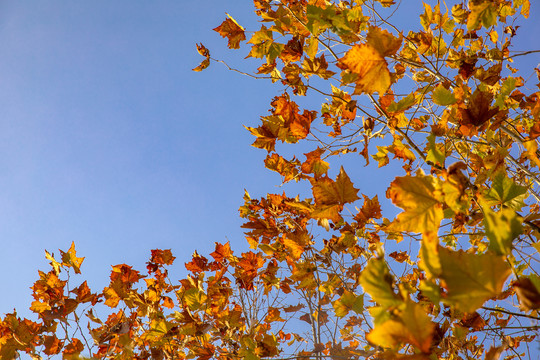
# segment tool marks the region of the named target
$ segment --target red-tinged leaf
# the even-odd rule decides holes
[[[313,173],[317,177],[327,173],[329,168],[329,164],[325,161],[321,159],[321,155],[324,154],[325,150],[318,147],[317,149],[311,152],[305,154],[307,160],[301,165],[301,169],[303,173],[307,173],[308,174]]]
[[[400,252],[395,251],[391,253],[388,255],[398,262],[402,263],[408,260],[409,258],[407,252],[403,251],[398,251]]]
[[[307,313],[299,317],[299,319],[308,323],[308,324],[312,324],[312,317],[308,314]]]
[[[83,344],[80,340],[76,338],[71,338],[71,343],[66,346],[65,347],[63,353],[64,358],[77,355],[81,353],[84,349],[84,345]]]
[[[247,127],[245,128],[253,135],[257,137],[255,141],[252,146],[263,149],[267,150],[269,152],[274,151],[276,142],[278,136],[279,130],[279,126],[277,123],[263,120],[263,124],[257,128]]]
[[[299,169],[300,163],[297,159],[287,160],[281,156],[275,153],[267,155],[265,162],[265,167],[271,170],[278,172],[284,178],[283,181],[287,182],[293,179],[299,180],[299,174],[302,179],[304,176],[300,174]]]
[[[304,251],[304,246],[296,241],[293,236],[288,236],[283,238],[283,243],[287,249],[289,254],[294,260],[298,260],[300,258]]]
[[[289,40],[287,44],[284,47],[279,57],[284,63],[295,62],[301,59],[303,52],[303,47],[302,43],[298,38],[294,37],[293,39]]]
[[[303,139],[306,138],[310,131],[311,124],[314,120],[316,116],[316,112],[312,111],[304,110],[304,114],[296,114],[294,118],[289,127],[291,134],[299,139]]]
[[[493,98],[491,94],[480,90],[477,88],[472,94],[467,107],[463,108],[464,107],[459,108],[461,119],[460,124],[463,128],[472,125],[479,127],[486,123],[489,120],[498,112],[498,108],[491,108],[492,98]]]
[[[540,287],[538,287],[532,282],[530,278],[526,277],[521,277],[512,284],[512,285],[518,296],[521,308],[526,311],[536,310],[540,309]],[[540,285],[540,281],[538,281],[538,285]]]
[[[208,264],[208,260],[203,256],[199,255],[197,251],[196,250],[192,256],[192,261],[189,262],[185,264],[185,268],[189,271],[193,272],[194,273],[200,273],[208,270],[209,269]]]
[[[332,221],[335,223],[339,222],[342,218],[340,214],[343,209],[343,205],[337,204],[333,205],[319,205],[314,208],[310,216],[315,219],[327,219]]]
[[[77,301],[81,303],[91,302],[94,304],[97,300],[97,296],[94,294],[92,294],[90,289],[87,284],[87,281],[84,281],[80,286],[70,291],[73,293],[77,295]]]
[[[57,335],[53,335],[49,336],[46,336],[43,343],[45,347],[44,352],[47,355],[51,355],[58,354],[61,350],[63,346],[63,342],[59,340],[56,336]]]
[[[304,308],[306,306],[302,304],[298,304],[296,305],[292,305],[284,308],[283,311],[287,313],[296,312]]]
[[[273,307],[269,307],[267,313],[267,314],[264,320],[266,323],[279,322],[283,322],[286,321],[282,318],[281,318],[279,309]]]
[[[121,298],[114,288],[110,287],[108,287],[104,289],[103,294],[106,300],[104,304],[112,308],[115,308],[119,303],[121,299]]]
[[[137,282],[144,277],[137,271],[132,269],[132,267],[125,264],[114,265],[111,273],[110,278],[112,282],[118,280],[122,283],[129,284],[129,285],[133,284]]]
[[[391,84],[390,73],[386,62],[383,57],[376,48],[368,44],[354,45],[339,61],[338,66],[343,69],[347,69],[352,73],[357,75],[355,94],[378,92],[381,95],[385,94]]]
[[[216,242],[215,245],[215,251],[210,254],[214,259],[214,260],[218,262],[222,262],[224,260],[228,260],[233,254],[230,247],[230,243],[228,242],[225,244],[221,244]]]
[[[353,219],[358,222],[360,228],[365,226],[371,219],[379,219],[382,217],[381,208],[376,194],[371,200],[365,195],[363,195],[364,199],[364,203],[362,207],[358,213]]]
[[[213,30],[217,32],[222,36],[228,38],[228,47],[231,49],[239,49],[239,42],[246,40],[246,38],[243,27],[240,26],[233,18],[229,16],[222,24]]]
[[[156,250],[151,250],[151,258],[150,262],[160,265],[172,265],[175,259],[176,259],[172,254],[171,250],[169,249],[165,250],[155,249]]]
[[[164,306],[169,309],[173,309],[175,305],[174,304],[173,300],[169,297],[165,296],[161,299],[163,299],[163,306]]]
[[[479,331],[483,329],[486,325],[486,321],[482,318],[478,312],[471,312],[473,313],[468,313],[463,316],[461,320],[460,325],[468,328],[472,328],[475,331]]]

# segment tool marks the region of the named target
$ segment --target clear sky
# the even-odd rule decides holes
[[[0,0],[0,182],[0,265],[1,279],[0,314],[28,307],[31,301],[29,288],[37,278],[37,269],[48,269],[43,250],[67,249],[74,240],[79,255],[86,257],[82,270],[93,289],[99,290],[106,285],[111,265],[125,262],[143,271],[152,248],[172,249],[177,258],[178,277],[182,275],[182,265],[196,248],[203,254],[209,253],[215,241],[230,241],[234,249],[246,249],[238,211],[245,187],[255,197],[283,190],[278,188],[280,177],[263,168],[264,151],[250,147],[253,138],[241,125],[257,126],[259,116],[266,114],[271,97],[280,93],[280,88],[230,72],[215,63],[201,74],[190,71],[203,59],[196,52],[195,43],[203,42],[215,56],[240,64],[247,51],[234,52],[226,49],[226,41],[211,29],[223,22],[227,11],[242,25],[256,25],[251,1],[228,0],[190,1],[67,1],[25,2]],[[382,200],[389,179],[388,170],[381,173],[384,180],[362,175],[364,161],[356,157],[354,161],[361,191]],[[523,50],[540,47],[538,21],[532,21],[522,37]],[[533,1],[532,18],[539,19],[538,5]]]

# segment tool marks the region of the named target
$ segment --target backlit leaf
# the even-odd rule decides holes
[[[384,259],[373,258],[368,263],[361,273],[360,284],[366,293],[368,293],[374,301],[384,307],[389,307],[401,304],[404,301],[393,291],[393,278],[390,273],[387,265]]]
[[[455,104],[457,100],[452,92],[446,88],[441,84],[434,89],[434,90],[432,94],[432,99],[435,104],[443,106],[447,106]]]
[[[356,87],[355,94],[378,92],[381,95],[385,94],[391,84],[390,73],[388,69],[387,64],[383,56],[379,53],[377,49],[368,44],[363,44],[352,47],[339,61],[339,65],[342,69],[346,69],[359,77],[356,83]]]
[[[347,290],[346,289],[341,298],[333,302],[333,306],[336,316],[342,317],[348,314],[351,310],[357,313],[362,313],[363,309],[363,295],[357,295]]]
[[[484,254],[475,254],[467,253],[461,250],[455,251],[443,247],[439,247],[439,255],[442,269],[440,277],[444,281],[447,292],[446,297],[443,301],[463,312],[473,312],[484,304],[485,301],[500,294],[504,283],[511,272],[511,269],[501,256],[488,253]]]
[[[75,245],[73,241],[70,248],[67,252],[64,252],[60,250],[63,264],[66,265],[73,267],[75,273],[80,274],[80,267],[83,261],[84,261],[84,257],[76,257]]]
[[[367,335],[367,339],[372,343],[383,347],[387,347],[397,349],[399,345],[404,343],[412,345],[424,353],[429,353],[435,325],[424,311],[421,306],[408,300],[406,303],[402,305],[399,314],[393,318],[375,326],[375,328]]]
[[[380,55],[384,57],[389,56],[396,54],[401,46],[402,39],[394,36],[389,32],[378,27],[373,27],[373,26],[369,28],[369,31],[366,37],[367,43],[377,50]]]
[[[404,211],[397,216],[392,225],[392,229],[402,231],[407,231],[425,233],[436,232],[443,217],[442,205],[439,200],[436,190],[437,179],[430,176],[418,175],[414,176],[397,177],[391,184],[387,192],[387,197],[391,199],[393,203],[403,209]]]
[[[239,25],[233,18],[228,15],[228,18],[219,26],[213,30],[217,32],[222,36],[228,38],[228,47],[232,49],[238,49],[240,41],[247,40],[244,32],[244,28]]]
[[[498,255],[509,255],[512,250],[512,241],[522,233],[522,220],[512,208],[503,208],[497,212],[492,211],[488,206],[484,210],[484,224],[487,236],[490,242],[489,245],[489,249],[493,251]]]

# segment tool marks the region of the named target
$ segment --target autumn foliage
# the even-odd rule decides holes
[[[308,0],[254,0],[255,12],[261,21],[260,28],[247,30],[229,15],[215,30],[228,41],[228,48],[245,50],[247,68],[256,61],[256,69],[230,69],[264,81],[279,90],[257,125],[245,127],[254,136],[253,146],[266,152],[265,167],[281,175],[283,183],[296,182],[311,196],[281,193],[253,199],[246,191],[240,211],[250,251],[238,254],[227,244],[216,243],[214,252],[204,256],[197,253],[184,265],[189,275],[180,280],[170,278],[168,268],[175,259],[170,250],[153,250],[144,273],[124,264],[113,266],[108,287],[96,293],[79,280],[83,258],[77,256],[74,246],[56,256],[46,253],[52,268],[40,274],[32,288],[34,320],[19,318],[16,313],[8,314],[0,322],[0,358],[11,359],[26,353],[36,358],[60,354],[66,359],[93,358],[138,359],[416,359],[530,359],[539,357],[538,340],[540,297],[540,154],[537,139],[540,135],[540,69],[517,68],[517,59],[540,52],[536,48],[517,53],[512,46],[520,34],[519,25],[529,17],[530,0],[426,1],[407,28],[394,26],[392,16],[410,16],[409,2],[386,0],[344,1]],[[396,176],[386,180],[386,200],[354,183],[364,164],[372,177],[380,167],[390,167]],[[204,60],[193,70],[201,71],[218,61],[202,43],[196,46]],[[391,203],[401,209],[397,216],[382,210]],[[356,168],[348,168],[343,159],[355,157]]]

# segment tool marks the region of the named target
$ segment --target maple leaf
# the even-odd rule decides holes
[[[434,332],[435,325],[420,305],[408,300],[401,308],[399,314],[395,318],[385,321],[381,324],[377,324],[375,327],[367,336],[368,341],[377,345],[397,349],[399,344],[403,343],[407,343],[414,346],[423,353],[429,353]]]
[[[81,258],[76,257],[75,245],[73,241],[70,248],[67,252],[60,251],[62,259],[63,265],[72,266],[75,272],[75,273],[80,274],[80,267],[84,259],[84,257],[79,257]]]
[[[332,180],[327,177],[323,177],[319,179],[311,179],[313,194],[315,198],[316,207],[312,213],[312,218],[323,219],[329,219],[337,223],[341,217],[339,214],[342,209],[344,204],[353,202],[359,199],[357,195],[359,190],[354,187],[350,179],[341,166],[340,172],[335,181]]]
[[[443,217],[442,205],[437,194],[436,189],[437,179],[430,176],[418,175],[414,176],[397,177],[391,184],[386,194],[396,206],[398,206],[405,211],[399,214],[392,224],[391,229],[399,231],[407,231],[423,233],[436,232]]]
[[[231,16],[227,14],[227,19],[219,26],[213,30],[217,32],[222,36],[228,38],[228,47],[231,49],[237,49],[240,47],[239,44],[242,41],[247,39],[244,32],[244,28],[239,25]]]
[[[302,172],[307,174],[312,173],[317,177],[327,173],[329,168],[329,164],[325,161],[321,159],[321,155],[324,154],[325,150],[319,147],[315,150],[304,154],[306,157],[306,162],[302,163],[301,168]]]
[[[356,216],[355,214],[354,220],[358,222],[360,228],[364,227],[368,223],[370,219],[379,219],[382,217],[381,208],[376,194],[371,200],[365,195],[363,195],[364,199],[364,204]]]
[[[52,355],[57,354],[61,351],[63,346],[63,342],[54,335],[50,335],[52,336],[46,336],[43,343],[45,347],[44,352],[47,355]]]
[[[365,292],[367,292],[375,302],[385,307],[388,307],[400,305],[403,301],[393,290],[393,284],[394,280],[390,273],[387,265],[384,259],[375,258],[370,260],[362,272],[360,279],[360,283]]]
[[[224,260],[228,260],[233,254],[232,250],[231,250],[229,242],[225,244],[221,244],[216,242],[215,245],[215,251],[210,254],[214,259],[214,260],[218,262],[222,262]]]
[[[171,250],[169,249],[165,250],[157,249],[153,249],[155,250],[151,250],[151,258],[150,262],[160,265],[172,265],[175,259],[176,259],[172,254]]]
[[[313,191],[316,203],[325,204],[342,204],[351,203],[359,199],[357,195],[359,190],[355,188],[353,184],[343,168],[342,166],[335,182],[328,178],[324,178],[319,181],[315,180],[312,182],[313,186]]]
[[[460,107],[459,109],[461,117],[460,125],[464,134],[469,134],[471,130],[468,128],[475,127],[479,127],[483,125],[495,115],[499,112],[498,108],[491,108],[492,96],[491,94],[480,90],[477,88],[470,97],[469,104],[465,107]]]
[[[467,28],[469,31],[478,29],[482,26],[488,28],[496,24],[497,20],[497,10],[494,3],[488,0],[481,1],[471,2],[470,7],[471,7],[471,11],[468,17],[467,24]]]
[[[396,54],[401,46],[402,41],[401,36],[398,38],[394,37],[391,33],[378,27],[370,26],[366,39],[367,43],[377,50],[380,55],[384,57],[389,56]]]
[[[443,247],[439,247],[439,254],[441,266],[441,273],[439,277],[444,280],[447,291],[444,301],[449,304],[455,306],[458,310],[471,313],[483,305],[485,301],[500,294],[505,281],[511,272],[511,269],[501,256],[495,255],[489,253],[483,254],[474,254],[466,253],[461,250],[457,251],[453,251]]]
[[[372,45],[366,44],[354,45],[339,61],[338,66],[343,70],[347,69],[352,73],[357,75],[355,94],[378,92],[381,95],[387,91],[391,84],[390,74],[387,63],[382,55]]]
[[[332,303],[336,316],[343,317],[348,314],[351,310],[357,313],[362,313],[363,309],[363,295],[357,295],[347,290],[346,290],[340,298]]]

